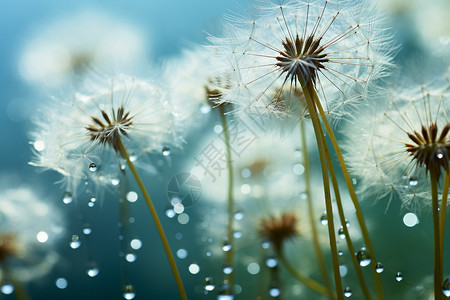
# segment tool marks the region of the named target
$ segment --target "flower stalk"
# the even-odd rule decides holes
[[[156,226],[158,233],[162,242],[172,270],[182,300],[186,300],[188,299],[173,255],[168,242],[167,238],[165,234],[161,223],[157,214],[156,210],[144,185],[134,165],[131,161],[129,157],[128,153],[119,134],[115,140],[118,151],[126,161],[128,166],[134,177],[143,195],[147,205],[149,209]]]

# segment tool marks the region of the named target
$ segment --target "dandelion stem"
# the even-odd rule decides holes
[[[301,73],[298,77],[301,84],[313,124],[320,158],[323,181],[327,217],[328,221],[328,227],[331,251],[336,292],[338,300],[344,300],[343,291],[339,268],[339,261],[337,248],[333,215],[329,181],[327,165],[324,149],[323,140],[323,133],[318,115],[308,88],[303,80]],[[310,81],[308,84],[312,84]]]
[[[234,241],[233,231],[234,225],[233,226],[234,218],[234,212],[233,189],[233,169],[231,157],[231,153],[229,133],[227,121],[225,113],[225,105],[220,105],[219,108],[220,108],[221,118],[223,129],[226,146],[227,159],[228,175],[228,184],[227,207],[228,213],[227,236],[228,242],[231,248],[226,253],[226,263],[229,267],[233,268]],[[233,290],[234,282],[234,272],[231,272],[228,276],[229,285]]]
[[[440,251],[441,263],[444,264],[444,259],[443,255],[444,251],[445,227],[446,209],[447,207],[448,195],[450,180],[450,169],[448,169],[445,173],[441,203],[440,212]],[[443,274],[440,275],[443,276]]]
[[[434,234],[434,292],[436,300],[442,299],[441,295],[442,295],[441,287],[442,281],[442,266],[441,262],[440,241],[439,214],[438,191],[438,186],[437,188],[438,180],[437,173],[432,170],[430,172],[430,182],[431,186],[432,206],[433,224]]]
[[[183,300],[188,300],[185,290],[172,253],[166,236],[163,229],[162,225],[157,214],[156,210],[144,185],[134,165],[131,161],[120,136],[117,139],[117,146],[119,151],[122,156],[126,161],[143,195],[151,214],[162,242],[167,256],[173,273],[177,284],[180,295]]]
[[[330,124],[327,119],[324,111],[316,93],[315,94],[314,89],[311,84],[310,88],[313,92],[313,95],[318,109],[324,124],[327,133],[328,133],[330,141],[331,141],[339,162],[350,196],[354,206],[358,222],[360,226],[364,241],[368,250],[371,255],[373,260],[376,261],[376,257],[362,213],[349,173],[341,151],[336,138]],[[371,266],[373,277],[374,277],[375,285],[377,291],[378,299],[383,300],[384,296],[383,290],[381,282],[379,275],[376,271],[376,264],[372,262]]]
[[[308,210],[310,218],[310,223],[313,239],[313,243],[315,252],[319,265],[321,272],[322,277],[329,292],[330,298],[334,298],[332,291],[331,283],[329,279],[325,261],[323,255],[319,242],[316,224],[316,218],[312,199],[311,188],[310,175],[309,160],[307,148],[306,134],[305,127],[305,121],[302,119],[300,122],[301,137],[303,158],[303,164],[305,169],[304,174],[305,181],[307,198]]]
[[[14,295],[17,300],[31,300],[31,298],[25,288],[15,277],[12,273],[9,268],[3,260],[1,263],[1,267],[5,275],[5,277],[9,279],[14,288]]]
[[[327,159],[328,166],[330,173],[335,194],[336,202],[338,209],[340,220],[350,254],[361,288],[366,299],[371,299],[370,294],[364,279],[360,266],[358,262],[355,254],[356,252],[353,245],[351,238],[348,231],[347,224],[347,220],[345,219],[345,215],[340,194],[337,180],[336,176],[329,151],[325,141],[325,138],[323,137],[325,148],[325,152]]]
[[[278,257],[282,263],[286,268],[297,280],[311,289],[321,294],[330,296],[330,298],[335,298],[335,296],[331,293],[330,295],[330,290],[316,281],[310,278],[303,274],[290,263],[286,258],[283,253],[282,249],[278,248],[277,247],[276,252]]]

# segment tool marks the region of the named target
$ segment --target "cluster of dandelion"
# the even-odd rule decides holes
[[[388,74],[396,47],[373,1],[354,0],[336,1],[266,1],[256,2],[247,13],[229,17],[221,37],[209,37],[212,45],[183,53],[186,59],[168,63],[159,81],[115,71],[112,76],[99,72],[91,72],[69,92],[53,99],[49,106],[41,108],[35,123],[37,128],[32,134],[35,155],[32,165],[57,171],[63,175],[66,192],[74,195],[83,181],[93,184],[97,193],[106,188],[120,184],[119,178],[128,171],[132,173],[149,208],[170,263],[182,300],[187,298],[176,264],[156,210],[135,166],[136,157],[178,146],[184,141],[181,133],[188,122],[196,119],[198,112],[216,112],[220,118],[227,178],[219,183],[226,200],[226,219],[217,223],[225,229],[221,248],[224,252],[223,283],[218,291],[219,299],[233,299],[236,294],[236,262],[241,259],[237,252],[239,219],[237,207],[268,205],[268,211],[253,224],[257,236],[263,243],[271,278],[269,293],[271,297],[280,297],[278,260],[293,278],[314,292],[330,299],[343,299],[352,295],[352,290],[342,284],[341,252],[337,236],[345,240],[362,295],[366,299],[385,299],[381,282],[382,264],[377,258],[357,196],[368,197],[376,190],[376,197],[382,197],[390,191],[398,192],[406,204],[431,203],[434,233],[434,295],[440,300],[448,290],[443,279],[444,230],[449,182],[449,129],[447,110],[448,86],[430,91],[426,87],[388,96],[391,100],[382,114],[353,123],[344,134],[345,159],[331,124],[338,126],[343,119],[357,119],[357,107],[362,101],[375,102],[380,107],[384,102],[373,95],[382,93],[377,84]],[[270,152],[274,142],[259,138],[251,155],[242,157],[232,147],[232,128],[245,126],[260,135],[280,134],[288,136],[287,140],[278,140],[279,152],[299,153],[293,161],[302,162],[293,175],[282,169],[276,154],[257,159],[261,153]],[[286,255],[287,242],[304,236],[304,226],[309,228],[313,253],[317,260],[321,281],[313,279],[303,273],[291,261],[300,251]],[[319,207],[325,211],[321,222],[327,225],[328,243],[325,250],[315,211]],[[258,196],[250,194],[250,185],[243,184],[249,177],[260,186]],[[276,209],[285,198],[304,204],[289,206],[285,211]],[[325,252],[331,255],[334,284],[330,281]],[[361,267],[370,266],[373,283],[369,283]],[[281,170],[274,177],[267,176],[269,160],[274,164],[269,168]],[[206,293],[215,289],[210,277],[205,280]],[[356,192],[351,175],[363,178]],[[363,247],[355,248],[354,235],[361,236]],[[320,170],[321,184],[311,176],[314,169]],[[358,229],[351,233],[347,222],[352,218]],[[235,196],[239,186],[244,199]],[[301,219],[308,219],[307,225],[299,226]],[[217,198],[218,191],[214,191],[208,198]],[[348,206],[356,215],[348,216]],[[276,194],[281,190],[289,193]],[[318,155],[319,167],[315,164]]]

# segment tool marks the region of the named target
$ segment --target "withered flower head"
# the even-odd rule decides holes
[[[277,217],[272,216],[267,219],[261,220],[259,228],[259,232],[261,237],[271,242],[274,246],[277,251],[281,250],[284,241],[295,237],[299,235],[299,233],[296,227],[297,225],[297,216],[291,213],[283,213],[281,216]]]
[[[448,134],[450,130],[450,124],[446,124],[438,136],[438,128],[436,123],[431,122],[428,127],[422,125],[421,132],[415,131],[412,133],[406,133],[412,142],[410,143],[405,143],[406,150],[412,157],[418,167],[424,167],[428,173],[433,172],[439,180],[441,173],[441,168],[447,171],[449,167],[450,151],[450,142],[448,138]]]

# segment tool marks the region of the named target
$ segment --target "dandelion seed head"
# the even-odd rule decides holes
[[[118,73],[112,77],[100,72],[92,72],[83,85],[67,92],[61,96],[55,98],[42,109],[40,114],[35,120],[35,128],[31,135],[33,145],[36,140],[44,142],[45,148],[41,151],[37,151],[31,164],[46,169],[56,170],[64,176],[64,183],[67,190],[75,193],[81,182],[85,181],[93,183],[92,193],[97,193],[100,187],[107,187],[112,185],[115,178],[119,177],[123,170],[120,156],[117,152],[119,138],[123,142],[129,153],[133,153],[137,166],[141,165],[146,168],[145,153],[160,153],[165,146],[175,149],[181,145],[182,140],[177,129],[175,117],[170,109],[169,100],[166,94],[149,79],[144,79]],[[95,169],[90,168],[91,164],[95,164]]]
[[[260,221],[259,229],[259,233],[262,238],[268,240],[273,244],[276,249],[281,250],[282,246],[284,242],[293,238],[299,235],[299,232],[297,226],[297,215],[290,213],[283,213],[279,218],[271,217],[264,219]]]
[[[347,139],[343,145],[343,149],[352,159],[347,160],[351,172],[359,177],[360,181],[356,187],[362,195],[371,196],[375,193],[377,200],[389,195],[389,202],[393,195],[399,195],[405,208],[418,212],[431,204],[430,197],[429,175],[432,171],[438,178],[442,180],[442,173],[448,170],[449,152],[449,140],[448,133],[450,129],[448,118],[449,102],[449,90],[447,84],[440,82],[426,85],[408,85],[404,88],[400,87],[397,92],[391,91],[377,99],[377,104],[371,107],[372,111],[361,111],[354,123],[345,129]]]
[[[392,59],[393,48],[390,36],[386,34],[382,17],[378,15],[372,1],[281,1],[256,2],[252,9],[251,22],[241,16],[232,16],[224,31],[225,38],[211,38],[211,42],[218,48],[219,56],[216,60],[227,60],[232,71],[230,88],[223,93],[222,102],[228,102],[236,105],[237,110],[251,112],[253,118],[275,116],[279,118],[292,117],[299,118],[298,111],[292,110],[298,100],[298,90],[302,90],[302,83],[312,82],[326,112],[337,119],[348,113],[347,106],[359,101],[367,90],[371,82],[385,75]],[[280,98],[284,99],[285,104],[280,106]],[[299,117],[308,116],[307,112]]]

